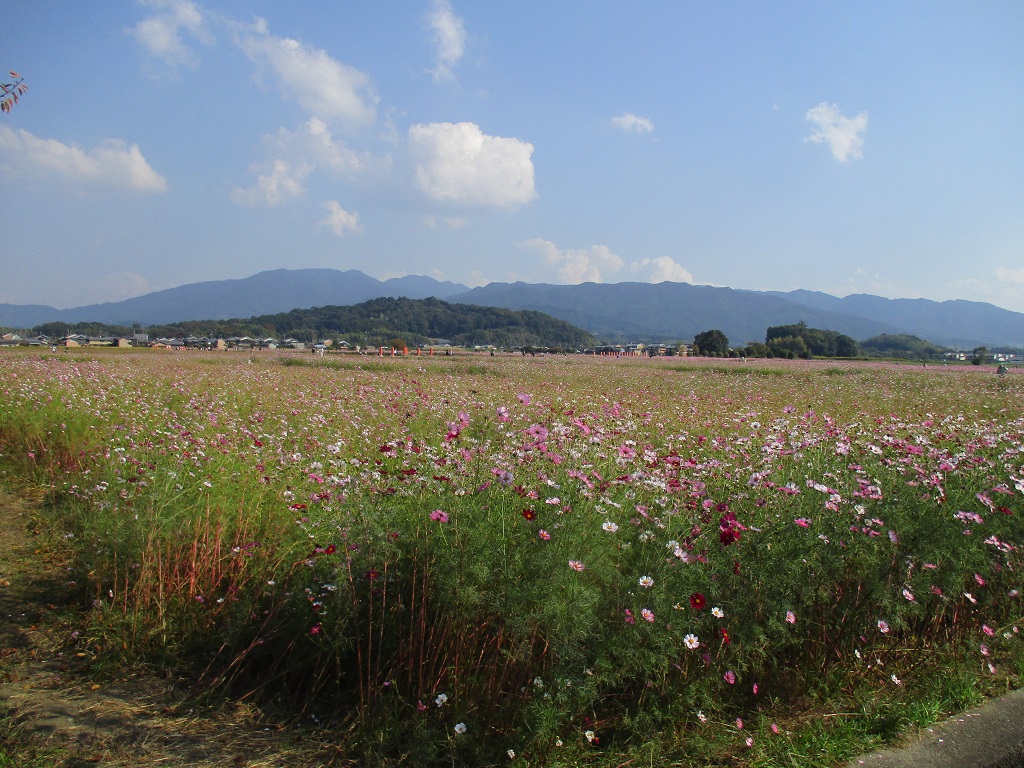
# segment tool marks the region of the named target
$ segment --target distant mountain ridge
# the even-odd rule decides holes
[[[895,331],[892,326],[864,318],[846,317],[800,305],[784,299],[733,289],[664,282],[657,284],[640,283],[559,285],[517,283],[513,284],[493,283],[450,298],[461,303],[483,303],[511,309],[535,309],[567,321],[612,341],[626,341],[638,338],[657,340],[691,339],[698,333],[711,329],[722,330],[735,346],[752,341],[763,341],[767,327],[803,321],[814,327],[834,329],[858,339]]]
[[[543,312],[587,330],[606,341],[688,341],[703,330],[720,329],[735,347],[753,341],[763,341],[767,327],[803,322],[812,327],[834,330],[860,340],[883,334],[909,334],[943,345],[970,349],[979,346],[1024,346],[1024,315],[984,303],[958,300],[939,302],[923,299],[892,299],[860,294],[839,298],[816,291],[766,292],[668,282],[564,285],[515,283],[494,283],[476,288],[423,276],[409,276],[380,281],[357,270],[311,269],[278,269],[239,279],[200,282],[155,292],[123,301],[60,310],[45,306],[0,304],[0,327],[27,328],[55,321],[70,323],[89,321],[123,325],[156,325],[192,320],[246,318],[320,306],[347,306],[382,297],[419,299],[433,297],[450,302]]]
[[[61,310],[46,306],[0,304],[0,327],[30,327],[53,321],[71,323],[89,321],[115,325],[151,325],[193,320],[241,318],[285,312],[298,308],[332,305],[352,305],[379,297],[440,298],[468,290],[467,286],[423,276],[409,276],[380,281],[358,270],[310,269],[279,269],[259,273],[247,278],[200,282],[155,292],[118,302],[91,305]]]

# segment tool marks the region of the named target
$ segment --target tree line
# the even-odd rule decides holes
[[[457,346],[491,345],[506,348],[536,347],[541,348],[580,349],[594,345],[595,339],[589,332],[541,312],[449,303],[438,299],[377,298],[357,305],[316,307],[243,319],[199,320],[147,326],[129,326],[94,323],[48,323],[33,327],[29,333],[56,338],[78,333],[83,335],[129,337],[145,331],[151,338],[180,338],[197,337],[226,338],[246,336],[257,338],[293,339],[306,343],[323,340],[346,341],[355,346],[413,346],[444,338]]]
[[[735,348],[729,346],[729,340],[721,330],[713,329],[696,334],[691,352],[700,356],[800,359],[819,357],[839,358],[876,357],[911,359],[941,359],[949,349],[907,334],[884,334],[859,342],[847,335],[835,331],[808,327],[803,321],[795,324],[774,326],[767,329],[764,343],[754,342]]]

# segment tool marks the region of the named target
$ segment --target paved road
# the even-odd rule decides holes
[[[955,716],[944,723],[924,730],[918,739],[900,749],[889,749],[858,758],[847,764],[849,768],[1024,768],[1024,688],[963,714]]]

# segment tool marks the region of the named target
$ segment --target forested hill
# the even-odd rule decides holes
[[[191,336],[226,337],[244,335],[254,336],[291,337],[301,341],[330,338],[368,345],[388,344],[394,339],[401,339],[411,346],[437,339],[446,339],[457,345],[488,345],[511,347],[534,346],[538,347],[581,348],[594,345],[595,341],[590,333],[541,312],[449,303],[438,299],[379,298],[350,306],[323,306],[249,318],[217,321],[193,321],[147,327],[150,336],[184,337]]]

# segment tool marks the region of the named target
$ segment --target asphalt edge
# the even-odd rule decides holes
[[[870,753],[849,761],[845,768],[910,768],[917,765],[926,768],[1024,768],[1024,689],[1019,689],[999,698],[988,701],[979,707],[951,717],[941,723],[923,729],[907,744]]]

